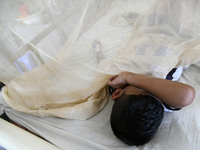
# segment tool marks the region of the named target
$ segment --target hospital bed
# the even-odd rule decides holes
[[[144,31],[150,40],[146,42],[157,44],[157,40],[152,40],[153,36],[146,33],[152,33],[154,30],[154,22],[148,23],[151,28],[147,30],[144,22],[151,18],[155,18],[156,14],[151,14],[146,18],[146,13],[156,5],[154,0],[148,1],[144,0],[140,1],[103,1],[99,2],[95,1],[81,2],[81,4],[77,1],[69,1],[67,9],[70,13],[59,19],[59,13],[63,13],[63,7],[52,0],[50,5],[47,1],[41,1],[43,5],[42,9],[47,9],[58,21],[51,24],[45,21],[48,17],[44,13],[42,24],[41,21],[24,25],[24,23],[10,27],[7,26],[11,34],[21,41],[15,43],[17,48],[12,52],[13,56],[11,61],[7,62],[10,66],[7,70],[3,68],[1,80],[7,85],[0,94],[1,109],[1,113],[5,112],[12,122],[28,130],[29,132],[23,130],[10,123],[0,119],[0,135],[1,133],[0,146],[9,149],[97,149],[101,150],[114,149],[131,149],[142,150],[149,149],[162,150],[166,149],[175,150],[196,150],[200,149],[200,122],[199,118],[200,112],[200,103],[199,99],[200,81],[199,75],[200,65],[200,52],[198,40],[199,38],[198,32],[194,33],[198,27],[193,30],[180,29],[184,35],[176,33],[177,26],[172,30],[169,25],[164,28],[160,28],[158,41],[161,42],[161,46],[155,47],[153,58],[146,57],[146,61],[140,62],[144,55],[149,56],[150,54],[151,46],[142,44]],[[190,85],[194,87],[196,91],[196,96],[194,102],[190,105],[176,112],[166,112],[163,120],[154,138],[148,143],[142,146],[128,146],[116,138],[112,132],[110,125],[110,113],[114,102],[108,95],[101,107],[93,112],[87,111],[87,115],[67,115],[71,111],[66,109],[65,114],[60,111],[54,113],[45,111],[51,107],[50,105],[38,106],[34,111],[30,110],[23,105],[14,105],[13,98],[17,92],[11,89],[13,87],[17,88],[17,84],[25,85],[26,81],[23,82],[21,77],[33,77],[28,73],[37,72],[37,68],[43,67],[43,64],[51,65],[55,63],[52,67],[59,72],[52,75],[50,79],[54,86],[62,92],[69,87],[64,85],[63,86],[57,85],[63,82],[67,84],[74,82],[70,81],[65,82],[60,74],[65,75],[66,72],[72,71],[69,75],[83,74],[84,82],[80,82],[79,77],[73,84],[89,84],[96,72],[104,73],[106,79],[111,75],[124,71],[130,71],[163,78],[171,67],[191,65],[183,73],[179,81]],[[105,59],[99,62],[97,61],[92,42],[96,39],[100,41]],[[97,92],[103,88],[107,89],[106,85],[106,81],[103,77],[98,83],[102,81],[99,88],[85,92],[89,95]],[[174,44],[168,43],[171,39],[171,34],[180,39],[175,42],[181,42],[182,44],[173,47]],[[84,8],[94,11],[96,14],[91,20]],[[70,51],[63,53],[63,49],[70,49],[69,42],[74,45],[74,54]],[[162,33],[170,36],[162,44]],[[75,9],[70,10],[71,4],[78,5]],[[71,21],[75,22],[76,27],[68,25]],[[74,90],[81,91],[77,86],[70,87]],[[81,13],[86,13],[85,18],[81,18]],[[191,40],[191,33],[195,36],[195,40]],[[170,46],[175,52],[167,51]],[[130,48],[138,50],[130,53]],[[153,65],[149,65],[148,60],[152,60]],[[196,13],[196,21],[198,21],[198,10]],[[99,13],[93,10],[93,6],[95,10],[99,8]],[[84,92],[74,96],[80,97]],[[193,51],[185,51],[193,47]],[[18,88],[19,92],[26,89]],[[62,54],[71,56],[65,58]],[[27,86],[34,86],[35,82]],[[184,43],[185,38],[190,40]],[[175,56],[179,57],[181,61],[176,59]],[[81,25],[81,19],[83,19],[82,23],[87,25]],[[62,67],[57,69],[57,64]],[[68,93],[69,98],[73,93]],[[162,16],[166,22],[168,19]],[[180,52],[181,47],[185,50]],[[90,88],[85,85],[81,87]],[[158,15],[156,22],[159,22]],[[101,8],[106,9],[101,12]],[[78,36],[75,31],[79,31]],[[67,70],[63,73],[63,68]],[[70,101],[74,101],[73,96]],[[155,62],[151,59],[156,58]],[[81,71],[82,67],[86,70]],[[160,66],[157,65],[159,60]],[[81,7],[84,3],[85,7]],[[59,12],[57,8],[61,8]],[[73,41],[77,35],[75,42]],[[138,44],[134,44],[137,40]],[[197,8],[200,8],[198,3]]]

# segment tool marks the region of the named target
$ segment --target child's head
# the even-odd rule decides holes
[[[116,101],[113,106],[111,114],[111,118],[110,120],[112,129],[116,137],[120,139],[122,141],[129,145],[135,145],[137,146],[142,145],[150,141],[154,136],[163,118],[164,112],[163,106],[162,106],[160,102],[150,95],[125,95],[125,93],[124,92],[121,96],[116,99]]]

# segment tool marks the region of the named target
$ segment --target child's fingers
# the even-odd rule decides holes
[[[113,83],[113,80],[118,76],[116,75],[111,77],[110,78],[108,81],[108,85],[110,85],[110,87]]]
[[[107,84],[112,87],[113,87],[113,83],[110,79]]]
[[[112,76],[109,80],[112,81],[116,78],[117,78],[117,75]]]
[[[110,80],[111,82],[114,78],[114,77],[115,76],[110,77],[109,81]]]

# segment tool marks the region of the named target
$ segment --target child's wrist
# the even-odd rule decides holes
[[[133,77],[135,74],[134,74],[130,72],[125,72],[124,75],[124,79],[127,84],[132,84],[130,82]]]
[[[144,81],[142,80],[146,77],[142,75],[129,72],[129,73],[126,74],[126,79],[125,80],[127,83],[128,84],[136,86],[140,86],[140,84]]]

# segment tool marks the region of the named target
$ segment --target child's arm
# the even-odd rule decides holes
[[[108,82],[109,85],[115,88],[123,88],[127,85],[133,85],[146,91],[158,98],[170,106],[177,108],[181,108],[186,106],[190,104],[194,100],[195,94],[195,89],[192,87],[186,84],[181,83],[164,79],[162,79],[140,75],[128,72],[124,72],[117,76],[112,76]]]

